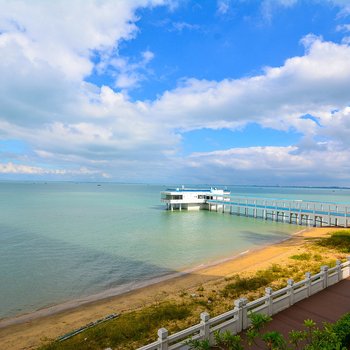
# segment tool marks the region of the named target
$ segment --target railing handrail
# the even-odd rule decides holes
[[[294,297],[298,296],[298,301],[302,300],[326,288],[330,285],[350,277],[350,256],[343,264],[338,259],[335,267],[322,266],[320,272],[314,275],[307,273],[306,278],[301,281],[294,283],[292,279],[288,279],[288,285],[274,292],[271,288],[266,288],[266,295],[248,303],[246,299],[242,298],[235,301],[235,307],[228,311],[212,318],[206,313],[201,313],[201,322],[174,334],[168,336],[168,332],[164,327],[158,330],[159,340],[137,349],[140,350],[158,350],[187,349],[186,345],[186,339],[192,338],[197,339],[211,339],[210,335],[216,330],[231,327],[233,332],[239,332],[249,326],[248,316],[250,312],[256,312],[262,310],[271,316],[277,313],[281,310],[289,307],[294,304]],[[336,281],[333,280],[336,275],[337,277]],[[174,343],[179,339],[179,343]]]

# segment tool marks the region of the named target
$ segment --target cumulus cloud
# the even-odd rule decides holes
[[[346,107],[346,108],[324,115],[321,120],[322,126],[318,134],[326,137],[336,142],[339,146],[342,146],[344,150],[349,150],[350,144],[350,137],[349,139],[350,131],[350,107]]]
[[[193,78],[183,79],[176,88],[165,92],[152,101],[132,101],[126,91],[116,91],[106,86],[99,87],[85,81],[94,69],[101,73],[114,69],[116,86],[126,90],[136,86],[145,78],[148,65],[155,55],[151,50],[141,51],[139,62],[117,55],[119,41],[132,39],[137,33],[137,17],[134,12],[138,7],[162,5],[166,1],[90,1],[69,3],[64,1],[52,3],[36,2],[28,6],[25,1],[0,2],[3,10],[0,15],[0,49],[2,59],[0,63],[0,138],[24,140],[32,149],[31,159],[21,163],[1,163],[1,173],[54,174],[84,176],[108,174],[117,179],[162,179],[177,178],[181,172],[189,171],[188,180],[199,173],[203,182],[206,178],[220,174],[224,183],[235,174],[245,179],[256,175],[257,168],[263,176],[280,178],[292,174],[298,179],[318,171],[318,164],[324,159],[334,160],[343,170],[334,175],[334,181],[343,181],[346,177],[349,122],[350,80],[350,46],[329,42],[310,34],[301,41],[305,48],[304,55],[287,59],[281,67],[265,67],[260,75],[219,81],[200,80]],[[196,154],[183,158],[177,153],[181,146],[181,132],[189,130],[207,128],[219,129],[243,127],[251,122],[279,130],[296,130],[305,135],[302,143],[287,147],[243,148]],[[101,59],[96,65],[92,58],[97,52]],[[48,163],[48,169],[31,165]],[[283,1],[284,6],[291,6],[293,2]],[[320,122],[316,122],[304,115],[311,115]],[[42,17],[42,22],[35,20]]]
[[[49,3],[41,2],[35,2],[29,5],[22,1],[15,0],[10,2],[6,1],[1,1],[0,25],[2,42],[16,43],[24,56],[35,65],[46,64],[63,73],[67,78],[79,80],[90,73],[93,65],[89,58],[93,50],[108,51],[116,47],[121,39],[129,39],[134,36],[136,31],[134,10],[138,6],[146,5],[147,1],[119,1],[115,2],[109,1],[75,1],[74,3],[63,0]]]
[[[339,148],[337,144],[331,143],[322,144],[323,151],[314,148],[308,149],[299,149],[298,146],[274,147],[256,147],[238,148],[221,151],[194,154],[189,157],[187,166],[192,167],[192,172],[196,177],[204,173],[208,182],[217,183],[227,183],[258,184],[262,185],[271,184],[288,185],[292,184],[309,185],[326,185],[334,184],[345,185],[349,182],[350,156],[348,150]],[[333,169],[337,169],[336,173]]]
[[[340,45],[330,42],[325,42],[320,38],[309,35],[303,39],[306,51],[304,56],[290,58],[280,67],[265,67],[263,75],[234,80],[226,79],[218,82],[193,79],[186,80],[181,86],[174,90],[165,92],[151,107],[154,115],[169,116],[165,122],[171,127],[186,130],[205,127],[210,128],[234,128],[250,122],[257,122],[263,126],[283,130],[291,128],[304,132],[313,132],[316,124],[311,120],[300,118],[306,114],[320,116],[334,109],[344,107],[349,103],[350,73],[350,47],[346,45]]]
[[[113,58],[109,63],[109,74],[113,76],[114,75],[116,76],[115,87],[123,89],[128,89],[137,87],[141,81],[146,79],[146,77],[149,73],[147,66],[154,58],[154,54],[151,50],[147,50],[141,53],[141,60],[137,62],[131,63],[130,59],[124,58]]]

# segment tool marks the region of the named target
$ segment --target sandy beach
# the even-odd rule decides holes
[[[336,228],[314,228],[301,230],[288,240],[268,246],[210,265],[173,275],[155,279],[151,285],[143,286],[132,286],[128,288],[138,288],[116,296],[100,295],[95,298],[83,300],[79,303],[68,303],[15,318],[0,321],[0,329],[1,349],[34,349],[42,344],[59,336],[112,313],[120,313],[140,308],[146,305],[168,299],[175,299],[179,297],[179,293],[193,289],[200,285],[204,286],[217,283],[221,280],[237,273],[253,273],[258,270],[265,268],[274,263],[282,264],[287,261],[288,257],[296,253],[305,246],[310,238],[322,237]]]

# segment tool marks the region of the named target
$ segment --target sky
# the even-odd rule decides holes
[[[350,0],[101,0],[13,1],[0,0],[0,180],[61,181],[104,181],[176,184],[286,185],[293,186],[350,186]]]

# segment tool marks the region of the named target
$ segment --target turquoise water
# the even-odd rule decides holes
[[[165,186],[149,185],[99,184],[93,183],[13,183],[0,183],[0,318],[9,317],[107,290],[133,282],[138,282],[195,266],[208,263],[237,254],[241,252],[284,239],[300,228],[296,226],[206,211],[192,212],[166,212],[160,202],[160,192]],[[346,202],[350,202],[350,190],[244,187],[231,187],[232,194]]]

